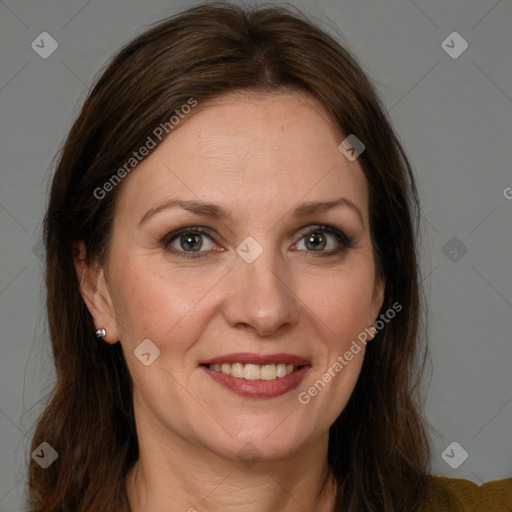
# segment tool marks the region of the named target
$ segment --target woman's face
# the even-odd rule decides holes
[[[152,432],[161,441],[179,439],[227,458],[240,458],[249,447],[260,457],[271,459],[289,456],[322,439],[345,406],[355,386],[364,356],[364,347],[348,362],[344,356],[360,333],[375,321],[382,303],[384,284],[376,279],[369,228],[367,184],[358,160],[350,161],[337,149],[340,142],[320,105],[307,96],[289,92],[263,95],[226,95],[193,112],[126,177],[118,198],[106,275],[99,272],[97,308],[92,308],[96,326],[107,328],[107,342],[120,340],[134,384],[134,403],[138,427]],[[341,371],[331,371],[340,356],[346,363]],[[216,360],[219,366],[208,369],[206,363]],[[313,205],[336,201],[331,207]],[[322,377],[330,369],[331,378]]]

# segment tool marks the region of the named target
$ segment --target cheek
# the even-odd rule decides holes
[[[373,274],[372,269],[361,265],[345,266],[342,270],[312,277],[304,277],[299,295],[309,310],[312,318],[316,318],[332,336],[332,341],[342,348],[344,343],[350,344],[350,340],[359,334],[363,329],[369,325],[369,314],[373,291]]]
[[[345,407],[358,380],[364,358],[367,335],[364,330],[369,324],[369,310],[373,292],[373,266],[352,259],[351,264],[337,271],[304,280],[304,287],[301,292],[313,323],[312,331],[318,339],[318,364],[305,389],[300,389],[304,394],[299,397],[299,402],[308,406],[316,415],[325,416],[325,424],[331,424]]]
[[[328,429],[345,408],[353,392],[359,377],[364,358],[364,345],[361,345],[356,354],[349,350],[349,343],[346,350],[339,347],[331,352],[326,364],[321,366],[310,379],[307,385],[299,390],[297,397],[300,406],[307,415],[315,424],[315,429],[320,432]],[[350,354],[350,360],[346,358],[347,350]]]
[[[208,274],[200,272],[193,273],[180,271],[168,264],[154,264],[151,258],[138,258],[134,257],[126,261],[123,267],[123,275],[113,276],[119,285],[114,287],[115,293],[114,298],[115,314],[123,344],[133,350],[143,339],[148,338],[162,350],[169,348],[176,352],[188,348],[189,340],[194,339],[194,332],[202,327],[198,319],[206,316],[210,297],[214,297],[214,286],[222,276],[212,272]]]

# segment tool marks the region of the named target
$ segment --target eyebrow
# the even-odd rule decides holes
[[[138,224],[140,226],[148,221],[152,217],[162,211],[171,209],[180,208],[200,216],[206,216],[221,220],[231,218],[231,214],[227,209],[215,204],[206,202],[187,200],[171,199],[147,211],[140,220]],[[292,211],[292,215],[299,218],[308,216],[313,214],[327,211],[339,206],[349,207],[357,214],[364,227],[364,221],[363,216],[359,208],[350,200],[346,198],[339,198],[334,200],[315,202],[306,202],[301,204]]]

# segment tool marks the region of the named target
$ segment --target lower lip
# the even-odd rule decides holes
[[[273,398],[284,394],[297,388],[303,380],[311,367],[309,365],[301,368],[286,376],[267,381],[263,380],[249,380],[242,378],[236,378],[218,371],[212,370],[205,366],[200,367],[214,380],[240,396],[255,398]]]

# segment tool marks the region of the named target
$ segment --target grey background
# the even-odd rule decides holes
[[[414,0],[318,0],[313,4],[302,1],[291,2],[324,26],[351,49],[376,84],[415,169],[424,212],[423,277],[430,305],[431,379],[427,370],[425,393],[433,452],[432,473],[482,482],[512,475],[512,343],[511,229],[512,195],[511,137],[512,129],[512,6],[510,0]],[[188,7],[192,2],[155,0],[75,0],[0,0],[0,171],[0,304],[1,308],[0,405],[0,511],[23,510],[24,481],[33,425],[54,380],[44,313],[40,227],[46,201],[51,161],[77,114],[87,90],[108,57],[143,30],[146,25]],[[60,45],[51,56],[44,60],[31,47],[31,43],[46,30]],[[470,454],[458,468],[452,470],[440,454],[455,440]],[[455,30],[468,42],[468,49],[454,60],[440,44]],[[468,252],[461,257],[464,245]]]

